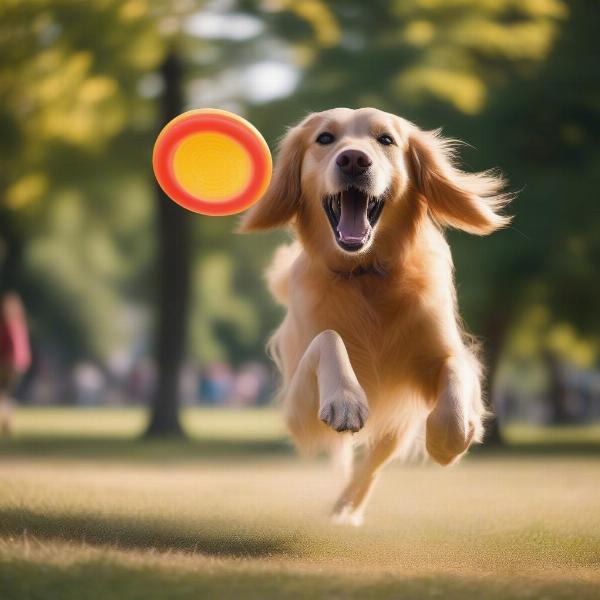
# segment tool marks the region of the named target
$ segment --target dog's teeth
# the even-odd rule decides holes
[[[341,200],[339,196],[335,196],[334,198],[333,196],[331,203],[331,207],[332,211],[337,218],[339,218],[341,214]]]

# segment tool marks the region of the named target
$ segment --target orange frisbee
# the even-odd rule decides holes
[[[246,120],[232,113],[216,109],[199,109],[186,112],[171,120],[161,131],[155,143],[152,157],[154,173],[161,188],[174,201],[185,208],[204,215],[219,216],[231,215],[245,210],[261,198],[270,182],[272,171],[272,160],[268,145],[258,130]]]

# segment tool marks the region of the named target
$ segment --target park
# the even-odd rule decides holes
[[[600,239],[599,231],[600,9],[595,0],[395,0],[388,2],[301,0],[7,0],[0,4],[0,600],[184,598],[231,599],[595,599],[600,597]],[[435,289],[447,286],[451,317],[481,364],[481,415],[487,410],[484,439],[448,468],[440,466],[431,452],[390,463],[375,485],[362,527],[335,523],[330,511],[342,483],[325,455],[305,456],[295,448],[281,408],[281,378],[271,358],[274,334],[286,311],[269,291],[265,275],[276,248],[298,234],[299,220],[277,218],[283,203],[269,205],[274,230],[241,236],[241,225],[274,187],[298,192],[297,216],[308,213],[300,176],[268,187],[273,154],[274,182],[282,153],[298,163],[293,135],[284,152],[282,139],[313,112],[367,108],[420,135],[447,163],[435,163],[423,144],[417,153],[392,131],[369,132],[369,147],[396,160],[390,173],[410,175],[409,193],[418,192],[423,221],[453,255]],[[391,187],[372,195],[349,186],[316,199],[327,232],[318,248],[376,240],[391,218]],[[251,166],[234,135],[208,163],[213,177],[198,187],[195,155],[215,142],[214,131],[177,164],[170,144],[163,164],[152,153],[187,113],[219,115],[228,123],[250,123],[257,152]],[[425,184],[438,173],[453,173],[460,184],[472,172],[494,192],[477,194],[500,212],[495,227],[470,226],[451,217],[456,193],[444,217]],[[170,176],[179,169],[188,185],[204,192],[223,179],[236,194],[254,176],[254,192],[223,211],[210,197],[200,208],[172,197]],[[337,147],[339,128],[313,135],[310,186],[326,171],[325,153]],[[328,275],[385,285],[374,265]],[[439,352],[423,352],[404,375],[438,372],[424,364]],[[427,337],[419,320],[400,351]],[[352,309],[357,295],[347,294],[337,306]],[[433,309],[443,304],[433,295],[421,304]],[[226,163],[240,178],[222,175]],[[394,314],[412,314],[402,304]]]

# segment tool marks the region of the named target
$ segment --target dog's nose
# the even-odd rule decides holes
[[[344,151],[337,156],[336,163],[340,169],[345,175],[352,176],[357,176],[363,174],[371,166],[372,161],[367,154],[359,150],[350,149]]]

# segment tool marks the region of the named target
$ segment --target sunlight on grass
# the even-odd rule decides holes
[[[534,426],[526,424],[512,424],[504,429],[504,435],[508,443],[523,445],[546,444],[559,445],[579,443],[580,444],[600,444],[600,423],[577,425],[545,426]]]
[[[129,438],[141,436],[147,423],[147,411],[142,407],[104,408],[83,408],[75,409],[68,407],[39,408],[18,408],[15,417],[15,433],[17,437],[51,436],[56,437],[78,437],[90,435],[96,438]],[[222,408],[190,408],[182,411],[182,421],[187,432],[194,437],[241,440],[248,439],[274,440],[284,436],[284,429],[278,411],[271,408],[252,408],[241,410]]]

